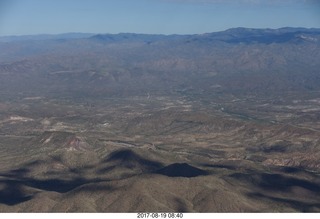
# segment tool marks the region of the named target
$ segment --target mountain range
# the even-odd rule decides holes
[[[278,29],[235,28],[220,32],[188,35],[157,35],[128,33],[112,34],[96,34],[76,33],[53,35],[13,36],[0,37],[0,212],[320,212],[320,142],[319,138],[320,126],[320,29],[294,28],[287,27]]]

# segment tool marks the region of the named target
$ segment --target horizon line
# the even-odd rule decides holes
[[[79,34],[96,35],[115,35],[126,34],[147,35],[160,35],[164,36],[181,35],[181,36],[186,35],[202,35],[206,34],[224,32],[229,30],[238,29],[242,29],[263,30],[270,30],[291,29],[306,29],[310,30],[315,29],[320,29],[320,27],[301,27],[287,26],[276,28],[271,28],[267,27],[263,28],[263,27],[259,28],[255,27],[244,27],[238,26],[240,27],[234,27],[221,30],[208,32],[198,33],[167,33],[169,34],[161,33],[156,33],[136,32],[119,32],[115,33],[107,32],[95,32],[97,33],[92,32],[88,32],[74,31],[70,32],[52,33],[44,33],[24,34],[15,34],[1,35],[0,33],[0,38],[11,37],[22,37],[43,36],[51,36]]]

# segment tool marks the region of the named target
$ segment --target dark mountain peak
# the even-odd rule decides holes
[[[117,165],[118,166],[124,166],[132,168],[138,166],[143,167],[146,169],[154,169],[161,168],[162,164],[158,162],[150,160],[141,156],[133,151],[128,149],[124,149],[122,150],[118,150],[111,153],[105,160],[106,163],[112,163]]]
[[[141,157],[132,151],[128,149],[123,149],[125,150],[118,150],[111,153],[108,157],[107,161],[128,161],[139,160],[140,158]]]
[[[175,163],[167,166],[156,171],[155,173],[171,177],[195,177],[203,175],[208,175],[208,173],[207,172],[203,170],[192,166],[186,163]]]

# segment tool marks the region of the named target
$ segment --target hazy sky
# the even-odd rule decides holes
[[[223,30],[234,27],[273,28],[290,26],[295,27],[320,27],[320,0],[0,0],[0,35],[20,35],[31,34],[76,32],[107,33],[132,32],[137,33],[186,34],[211,32]]]

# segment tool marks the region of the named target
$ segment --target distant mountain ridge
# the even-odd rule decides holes
[[[176,35],[163,35],[141,34],[124,33],[116,34],[100,34],[92,36],[90,39],[107,42],[141,41],[148,42],[152,42],[164,40],[199,40],[220,41],[228,43],[263,43],[267,44],[274,43],[283,43],[291,40],[295,40],[298,42],[302,40],[306,40],[311,39],[308,35],[316,35],[315,41],[320,39],[320,28],[288,28],[272,29],[264,29],[242,28],[235,28],[229,29],[225,31],[202,34]]]
[[[55,93],[58,87],[74,94],[83,93],[103,96],[106,92],[118,95],[123,92],[123,95],[144,93],[148,90],[166,92],[179,90],[197,92],[210,92],[257,93],[293,91],[310,91],[320,90],[320,29],[294,28],[266,29],[235,28],[224,31],[212,33],[188,35],[158,35],[125,33],[117,34],[101,34],[93,35],[71,34],[51,36],[47,40],[42,39],[38,40],[37,35],[32,39],[25,41],[0,42],[0,74],[4,89],[16,88],[21,89],[40,89],[45,93],[52,89],[50,93]],[[34,87],[35,80],[39,83],[39,87]],[[71,83],[73,88],[68,88]]]
[[[83,39],[87,38],[99,41],[113,42],[136,41],[154,42],[160,40],[174,40],[201,38],[211,38],[209,39],[233,43],[243,42],[245,43],[256,42],[261,43],[284,42],[293,38],[300,34],[309,34],[320,35],[320,28],[299,28],[287,27],[276,29],[271,29],[267,28],[263,29],[237,27],[239,28],[233,28],[222,31],[200,34],[172,34],[168,35],[162,34],[147,34],[129,33],[107,34],[81,33],[46,34],[13,36],[0,36],[0,42],[11,42],[33,40],[45,40],[68,39]]]
[[[311,35],[316,36],[316,40],[319,40],[320,33],[320,29],[316,29],[314,28],[310,29],[302,28],[291,28],[269,29],[262,29],[240,28],[235,28],[220,32],[208,34],[208,37],[214,40],[220,40],[229,43],[262,43],[266,44],[277,43],[282,43],[287,42],[293,40],[297,42],[304,40],[308,40],[308,36]]]
[[[9,36],[0,36],[0,42],[14,42],[25,41],[44,40],[48,40],[69,39],[73,39],[86,38],[94,35],[96,34],[90,33],[64,33],[62,34],[43,34],[31,35],[27,35],[13,36],[15,35]]]

